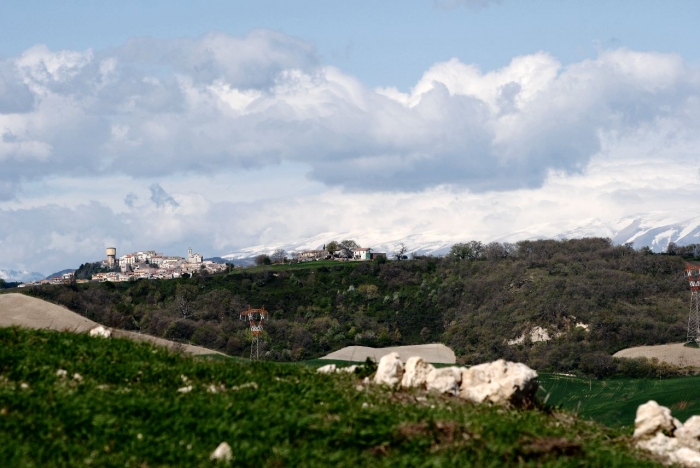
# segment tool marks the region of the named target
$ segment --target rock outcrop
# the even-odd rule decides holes
[[[537,372],[522,363],[507,362],[503,360],[499,360],[479,365],[463,370],[460,394],[462,398],[478,403],[489,402],[500,404],[508,404],[519,407],[531,405],[535,399],[535,394],[538,388]]]
[[[678,464],[689,467],[700,467],[700,420],[700,416],[693,416],[687,420],[685,424],[681,424],[679,420],[673,418],[669,409],[660,405],[651,399],[650,401],[638,407],[636,415],[634,437],[638,448],[651,452],[666,464]]]
[[[414,356],[409,358],[406,363],[401,383],[402,388],[426,388],[426,381],[429,373],[435,369],[433,365],[423,360],[423,358]]]
[[[409,357],[405,367],[396,351],[381,357],[374,378],[374,383],[395,387],[399,385],[403,388],[418,388],[458,396],[476,403],[490,403],[523,407],[531,406],[535,400],[535,394],[538,388],[537,372],[523,364],[500,360],[467,368],[454,367],[437,368],[419,357]],[[333,363],[316,369],[318,373],[330,374],[340,372],[353,372],[357,366],[338,369]]]
[[[666,435],[673,435],[676,429],[681,425],[679,421],[671,416],[671,411],[667,408],[659,405],[656,401],[650,400],[650,401],[638,407],[635,420],[635,430],[633,436],[638,439],[642,439],[656,435],[658,433],[663,433]]]
[[[403,364],[398,353],[393,352],[384,356],[380,359],[376,373],[375,372],[374,382],[378,384],[384,384],[393,387],[397,385],[402,379],[404,371]]]
[[[440,393],[456,395],[457,397],[460,393],[460,386],[462,379],[462,373],[463,369],[456,367],[449,367],[430,370],[426,380],[426,388],[429,390],[436,391]]]
[[[674,435],[680,442],[684,446],[700,452],[700,416],[696,415],[690,417],[681,427],[675,430]]]

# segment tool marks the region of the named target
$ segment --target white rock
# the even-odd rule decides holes
[[[73,380],[78,381],[76,382],[81,382],[83,381],[83,377],[80,374],[76,373],[73,376]]]
[[[633,437],[639,439],[652,437],[658,433],[666,432],[669,435],[673,435],[674,431],[680,424],[671,415],[670,409],[659,405],[656,401],[652,400],[639,406],[636,413],[635,424],[635,429]]]
[[[403,364],[398,353],[393,352],[384,356],[380,359],[376,373],[373,381],[378,384],[385,384],[394,387],[401,381],[403,374]]]
[[[190,385],[191,386],[187,386],[179,388],[177,391],[181,393],[187,393],[191,392],[193,387]]]
[[[691,417],[680,427],[675,430],[674,435],[682,446],[695,450],[700,450],[700,416],[695,415]]]
[[[317,369],[317,373],[326,374],[330,374],[336,371],[336,365],[334,364],[327,364]]]
[[[420,388],[425,388],[428,375],[435,368],[431,364],[422,359],[421,357],[413,356],[408,359],[406,363],[404,373],[401,382],[401,386],[405,388],[417,387]]]
[[[346,366],[348,367],[337,368],[336,371],[338,373],[343,373],[341,372],[348,373],[354,373],[358,366],[356,365]]]
[[[444,368],[434,368],[428,375],[426,379],[426,388],[441,393],[456,395],[460,395],[460,386],[462,378],[462,369],[457,367],[448,367]]]
[[[681,447],[681,448],[673,452],[670,457],[670,463],[677,463],[689,467],[700,467],[700,452],[691,449],[686,447]]]
[[[20,387],[22,390],[26,390],[29,389],[29,385],[27,383],[23,382],[21,384],[20,382]]]
[[[534,402],[534,397],[538,387],[537,372],[522,363],[507,362],[501,359],[490,363],[481,364],[462,371],[462,379],[460,391],[460,397],[478,403],[489,402],[500,404],[511,404],[515,406],[522,406]]]
[[[214,451],[210,456],[211,461],[212,460],[231,461],[233,457],[232,449],[227,442],[222,442]]]
[[[90,330],[89,335],[90,336],[95,337],[99,337],[108,338],[111,336],[112,332],[108,329],[101,325],[99,325]]]
[[[68,377],[67,376],[67,371],[63,369],[58,369],[56,372],[56,376],[62,378]]]
[[[651,452],[667,459],[671,457],[671,453],[677,450],[679,447],[678,441],[674,437],[669,437],[658,431],[653,437],[642,439],[637,441],[637,447]]]

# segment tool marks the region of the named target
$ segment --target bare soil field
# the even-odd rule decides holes
[[[678,366],[689,366],[700,367],[700,348],[685,347],[683,343],[673,343],[664,345],[642,346],[624,349],[614,354],[613,357],[631,358],[644,357],[651,359],[656,357],[659,361]]]
[[[0,327],[17,326],[36,329],[51,329],[61,331],[71,331],[84,334],[99,324],[69,310],[64,307],[35,298],[16,293],[0,294]],[[197,346],[177,343],[165,339],[130,331],[112,329],[113,336],[139,341],[148,342],[153,344],[170,348],[179,348],[188,353],[196,355],[211,354],[223,354],[216,351]]]
[[[379,348],[373,348],[361,346],[349,346],[322,357],[320,359],[351,361],[363,361],[368,357],[378,362],[382,356],[396,351],[404,362],[411,356],[418,356],[431,363],[454,364],[456,360],[454,352],[448,347],[443,344],[437,343],[432,344],[393,347]]]

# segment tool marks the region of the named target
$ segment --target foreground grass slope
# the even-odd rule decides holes
[[[357,388],[358,380],[352,375],[318,376],[312,368],[298,365],[195,358],[124,340],[104,340],[71,333],[0,328],[0,458],[6,466],[209,466],[209,455],[220,442],[227,441],[234,450],[233,465],[240,466],[470,466],[530,465],[535,466],[653,466],[653,462],[640,458],[629,447],[629,438],[620,431],[578,419],[570,414],[540,410],[520,411],[474,405],[457,399],[414,392],[392,392],[382,387]],[[189,394],[177,391],[186,385],[192,385]],[[220,390],[215,394],[205,390],[211,384]],[[67,370],[67,377],[56,376],[59,369]]]

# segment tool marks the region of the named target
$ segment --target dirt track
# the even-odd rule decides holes
[[[638,357],[657,358],[659,361],[678,366],[689,366],[700,367],[700,348],[695,348],[685,347],[681,342],[672,344],[649,346],[644,346],[629,348],[619,351],[612,356],[616,357],[633,358]]]
[[[49,329],[82,333],[87,332],[98,324],[63,307],[35,298],[16,293],[0,294],[0,327],[17,326],[36,329]],[[112,329],[113,336],[127,338],[136,341],[141,341],[171,348],[181,346],[184,351],[194,355],[211,354],[223,354],[216,351],[193,345],[182,345],[168,340],[134,332]]]
[[[436,343],[435,344],[417,345],[381,348],[374,348],[359,346],[350,346],[329,354],[320,359],[326,359],[350,361],[363,361],[369,357],[377,361],[383,356],[391,352],[398,352],[401,358],[405,362],[410,356],[420,356],[425,360],[432,363],[437,363],[454,364],[456,360],[454,352],[448,347],[442,344]]]

